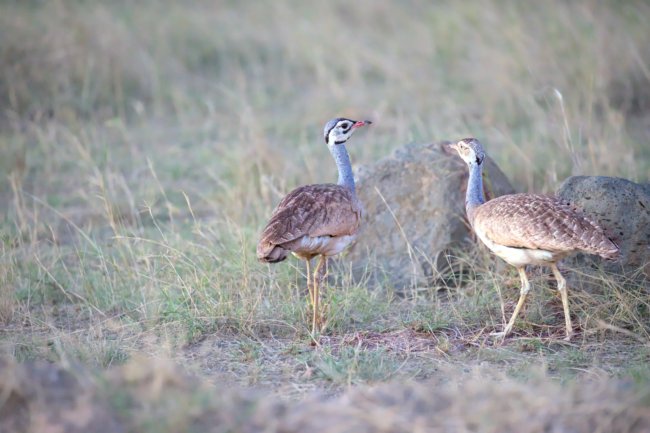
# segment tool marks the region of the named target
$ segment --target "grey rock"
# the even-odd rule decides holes
[[[557,195],[593,218],[605,231],[606,235],[620,247],[622,257],[618,263],[604,264],[605,268],[609,270],[618,270],[621,266],[633,270],[642,269],[646,275],[650,277],[650,184],[638,184],[622,178],[595,176],[576,176],[566,179],[557,191]],[[584,261],[583,257],[578,256],[577,258],[564,260],[570,263]]]
[[[365,209],[364,224],[356,243],[351,247],[347,259],[351,261],[353,278],[372,286],[378,284],[386,285],[399,289],[411,288],[431,283],[447,260],[445,252],[456,245],[470,238],[469,226],[465,217],[464,202],[468,173],[465,163],[442,143],[423,145],[411,144],[397,150],[391,155],[371,166],[360,171],[357,191]],[[515,192],[512,185],[493,161],[488,158],[484,172],[486,196],[490,198]]]

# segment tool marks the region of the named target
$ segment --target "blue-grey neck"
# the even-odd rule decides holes
[[[484,192],[483,192],[482,169],[482,164],[472,163],[474,164],[469,164],[469,176],[465,203],[468,216],[470,215],[472,210],[485,202]]]
[[[338,168],[338,185],[344,186],[351,190],[355,194],[355,184],[350,159],[344,143],[340,144],[329,144],[329,148]]]

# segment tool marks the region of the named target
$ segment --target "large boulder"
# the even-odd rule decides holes
[[[650,276],[650,184],[637,184],[626,179],[600,176],[576,176],[566,179],[557,191],[557,195],[596,220],[605,231],[608,236],[621,248],[621,259],[618,263],[604,264],[611,270],[616,270],[622,265],[627,268],[634,270],[642,268],[647,276]],[[578,257],[574,261],[582,261],[583,257]]]
[[[407,145],[372,166],[360,171],[357,191],[365,209],[363,228],[356,243],[351,247],[348,257],[352,264],[353,277],[371,284],[386,284],[398,289],[402,289],[429,283],[437,276],[441,265],[446,262],[445,251],[469,238],[469,227],[465,217],[464,196],[467,187],[468,169],[456,152],[448,149],[445,142],[425,145]],[[486,197],[490,198],[515,192],[507,178],[489,157],[484,172]]]

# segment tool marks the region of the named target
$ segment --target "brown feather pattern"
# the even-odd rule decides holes
[[[619,254],[619,247],[605,235],[601,227],[587,217],[556,197],[531,194],[513,194],[499,197],[489,201],[471,210],[468,216],[471,224],[482,231],[489,239],[498,244],[516,248],[537,249],[560,253],[579,250],[614,260]]]
[[[282,199],[274,211],[267,225],[264,229],[257,247],[257,256],[259,260],[267,262],[275,262],[284,260],[289,252],[296,248],[304,236],[315,237],[327,236],[332,237],[347,236],[356,234],[360,226],[362,211],[362,206],[355,194],[346,187],[334,184],[318,184],[302,186],[295,189]],[[315,250],[314,255],[319,254]]]

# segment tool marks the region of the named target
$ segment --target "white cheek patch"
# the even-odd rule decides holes
[[[350,135],[350,131],[346,132],[340,127],[336,127],[330,131],[329,137],[330,141],[334,142],[348,139]]]

